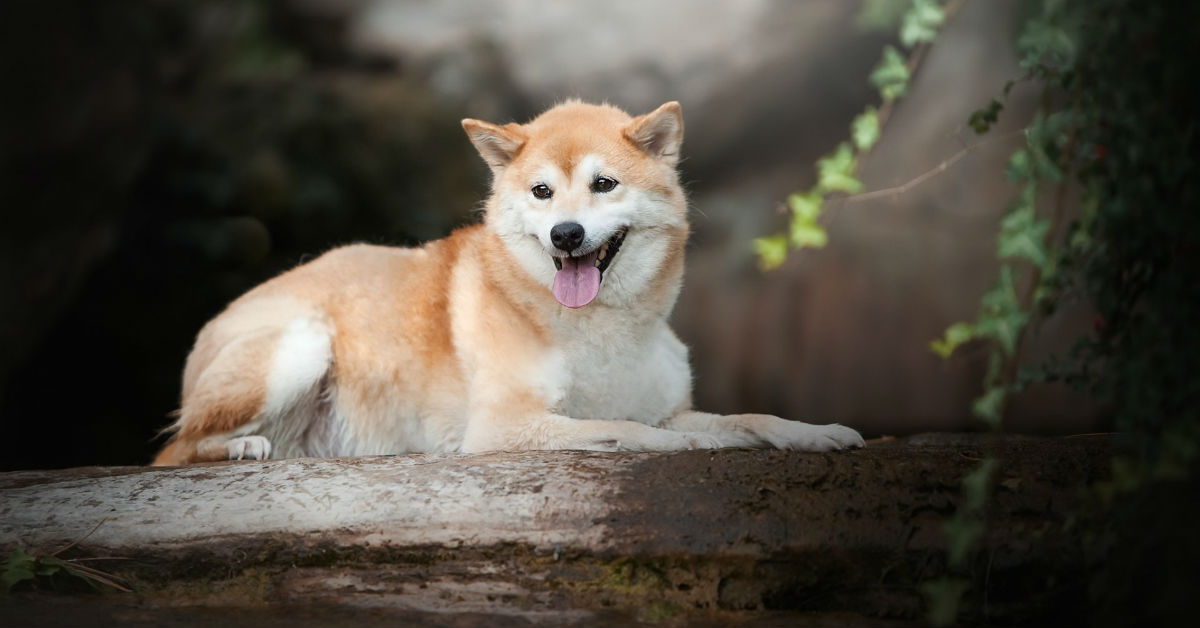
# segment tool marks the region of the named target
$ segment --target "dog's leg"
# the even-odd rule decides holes
[[[706,432],[716,437],[722,446],[731,447],[743,446],[758,447],[770,447],[818,452],[860,447],[865,444],[857,430],[836,424],[816,425],[782,419],[777,416],[758,414],[722,415],[691,411],[684,411],[664,421],[660,427],[687,432]]]
[[[212,360],[203,366],[194,386],[185,396],[172,440],[154,460],[153,465],[173,465],[222,460],[269,459],[274,445],[294,452],[298,444],[292,442],[274,443],[258,433],[264,421],[295,421],[299,404],[313,403],[315,389],[330,367],[331,355],[329,331],[320,323],[306,317],[298,317],[283,325],[264,327],[237,334],[214,350]],[[301,433],[302,429],[276,430],[284,434]]]
[[[718,435],[699,431],[691,432],[661,429],[633,421],[581,420],[545,412],[513,413],[509,411],[485,411],[474,414],[468,424],[461,450],[469,453],[497,450],[555,450],[559,449],[603,451],[667,451],[716,448],[723,445]]]
[[[536,449],[578,449],[600,451],[667,451],[717,448],[723,446],[715,435],[701,431],[676,431],[657,428],[633,421],[583,420],[555,415],[549,415],[538,420],[539,431],[545,438],[545,443]]]

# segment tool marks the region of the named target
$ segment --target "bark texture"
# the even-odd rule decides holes
[[[1076,510],[1081,487],[1104,476],[1112,448],[1105,437],[1050,439],[931,435],[877,443],[855,452],[824,454],[751,450],[698,451],[660,454],[552,452],[315,459],[210,464],[183,468],[87,468],[0,474],[0,546],[8,557],[19,547],[41,557],[74,542],[59,558],[119,558],[86,563],[127,579],[135,592],[65,593],[40,587],[0,598],[2,624],[243,625],[423,625],[832,624],[924,622],[923,584],[946,574],[946,535],[941,528],[960,500],[962,478],[988,453],[1002,460],[986,509],[990,524],[968,573],[962,620],[979,623],[1068,618],[1086,600],[1078,543],[1065,525]]]

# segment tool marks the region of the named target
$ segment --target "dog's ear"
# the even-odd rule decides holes
[[[470,140],[484,160],[494,170],[505,167],[513,161],[525,143],[526,137],[519,125],[514,123],[502,126],[474,119],[463,119],[462,125]]]
[[[651,156],[675,165],[678,161],[680,148],[683,138],[683,119],[679,102],[672,101],[662,105],[652,112],[635,118],[623,131],[624,136],[636,146]]]

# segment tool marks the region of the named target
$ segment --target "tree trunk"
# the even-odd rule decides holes
[[[91,558],[85,564],[123,578],[135,591],[85,595],[46,590],[57,579],[20,583],[21,592],[0,599],[0,622],[6,625],[95,623],[133,625],[239,624],[244,625],[479,625],[687,623],[742,625],[923,622],[926,604],[920,587],[947,574],[945,521],[959,503],[962,478],[987,454],[1001,459],[986,508],[988,528],[969,567],[959,575],[969,583],[959,618],[975,624],[1069,617],[1085,600],[1078,544],[1063,526],[1076,509],[1080,488],[1105,474],[1112,447],[1106,437],[1041,438],[930,435],[873,444],[856,452],[821,454],[740,449],[651,454],[544,452],[231,462],[179,468],[87,468],[0,474],[0,545],[8,557],[19,547],[42,558],[73,542],[58,558]]]

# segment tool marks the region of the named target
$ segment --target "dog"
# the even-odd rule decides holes
[[[355,244],[331,250],[248,291],[202,328],[185,365],[180,408],[169,440],[152,464],[167,465],[223,460],[505,450],[662,451],[743,446],[825,451],[863,446],[859,432],[840,425],[813,425],[760,414],[718,415],[692,410],[689,352],[667,325],[683,278],[688,205],[677,171],[684,126],[680,104],[671,102],[636,118],[615,107],[568,100],[524,124],[499,125],[467,118],[461,126],[494,175],[482,222],[415,249]]]

